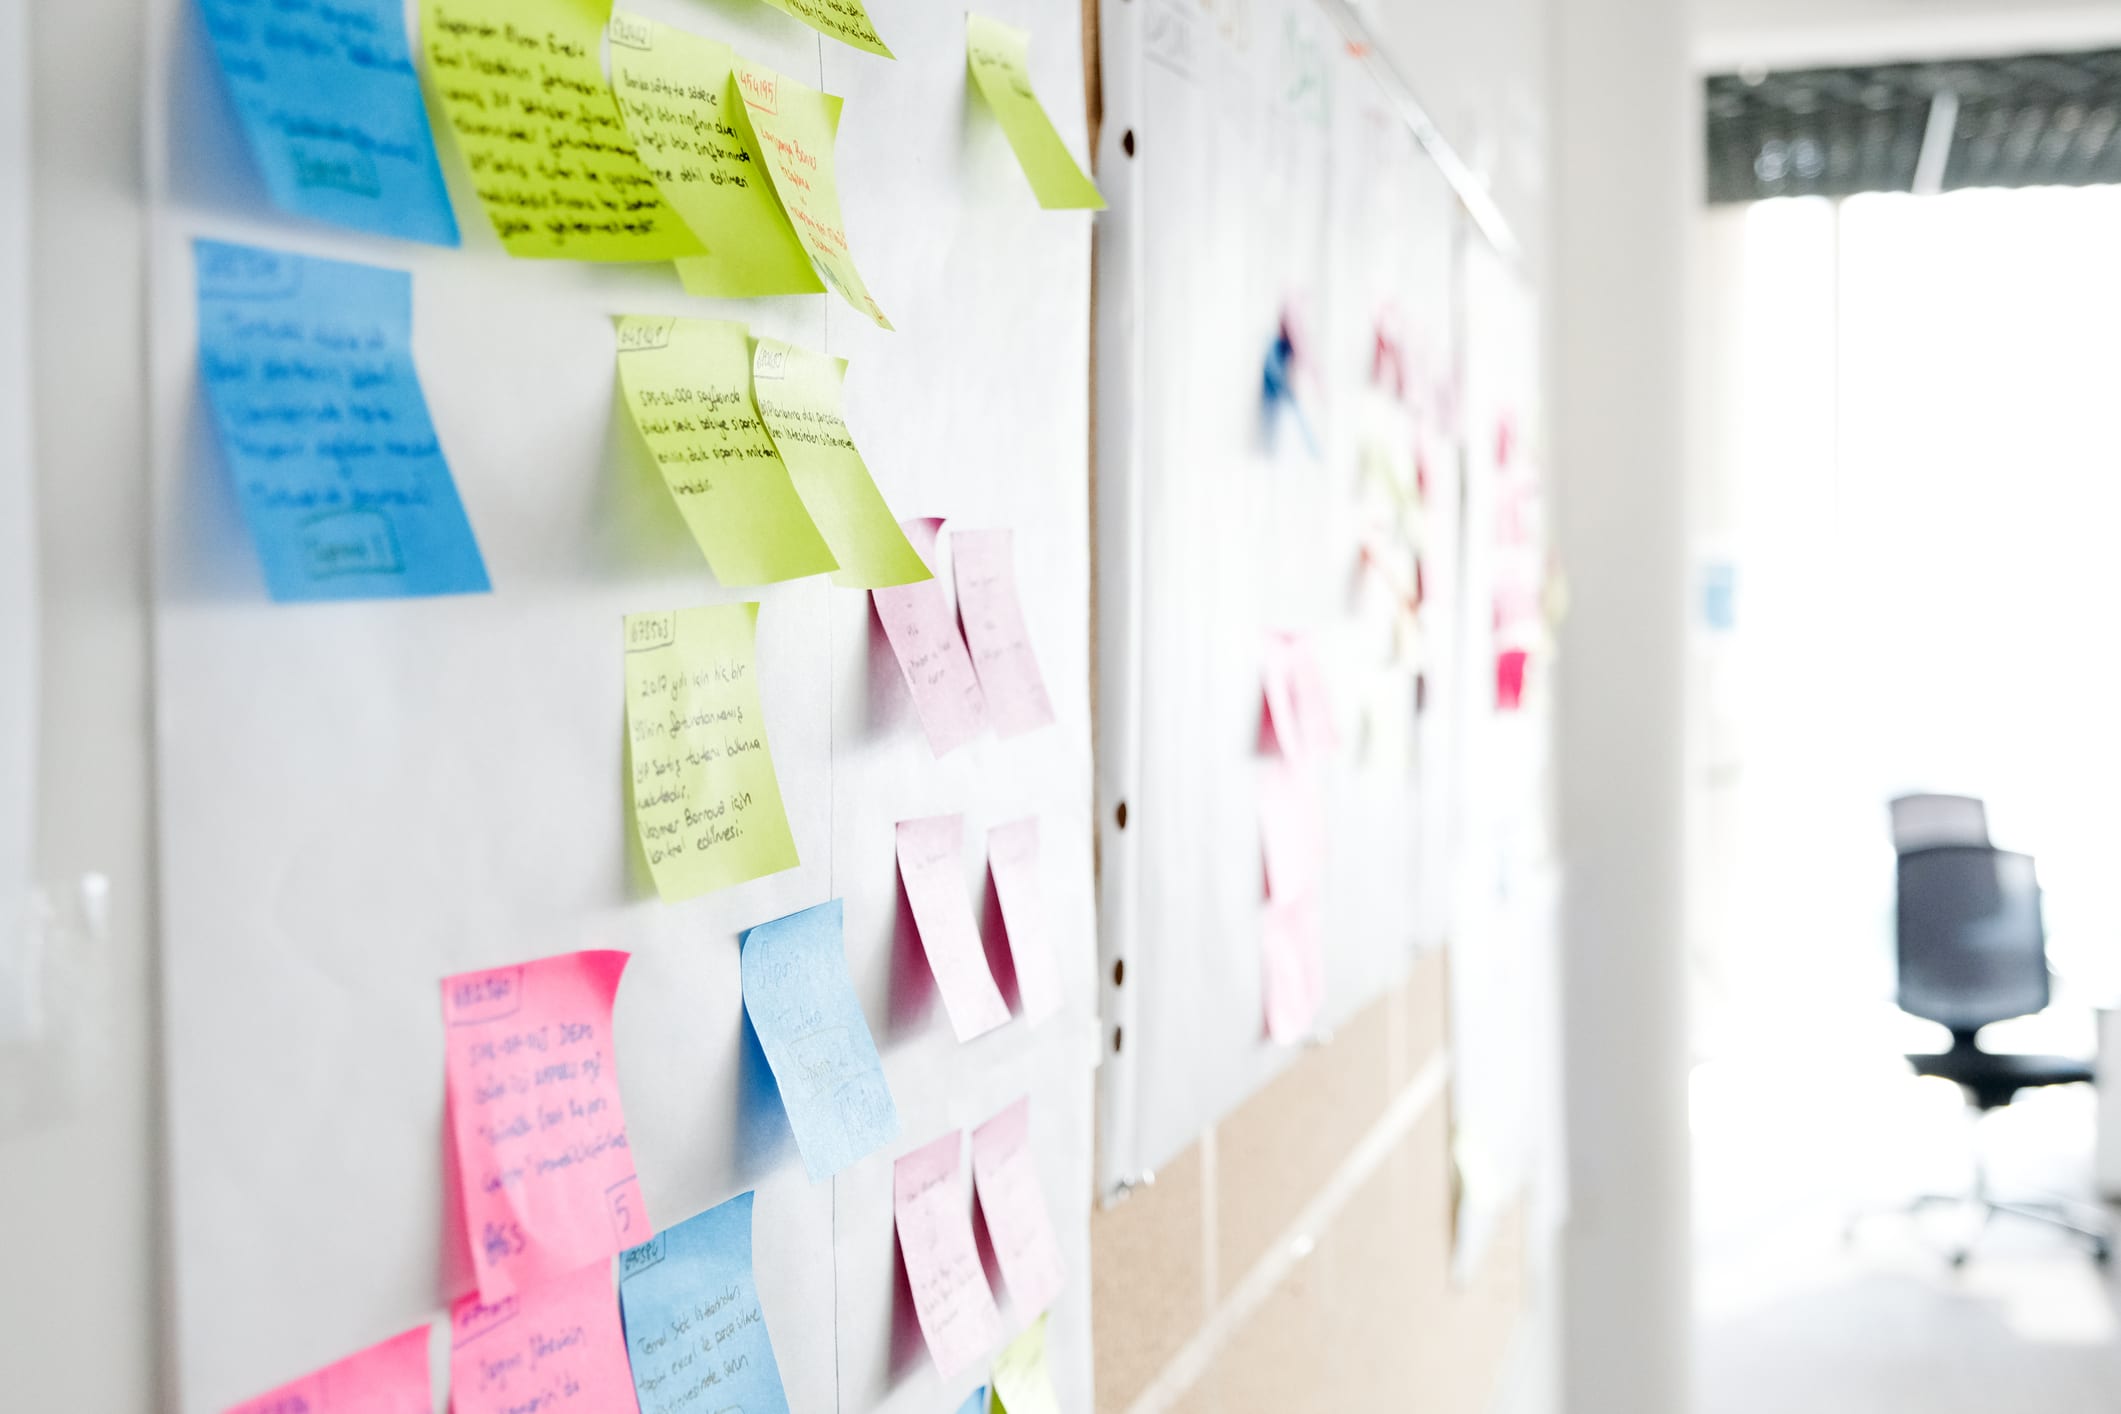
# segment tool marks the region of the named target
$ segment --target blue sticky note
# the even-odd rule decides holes
[[[402,272],[203,240],[195,242],[200,372],[240,505],[275,601],[400,597],[486,591],[490,586],[479,550],[432,426],[411,355],[411,282]]]
[[[287,211],[356,229],[448,246],[459,244],[458,230],[438,164],[430,126],[407,40],[401,0],[199,0],[208,32],[246,133],[274,201]]]
[[[871,1034],[849,978],[844,958],[842,902],[834,900],[747,930],[742,937],[741,975],[745,1009],[772,1071],[809,1177],[820,1181],[897,1138],[899,1120]]]
[[[753,1194],[747,1191],[620,1254],[620,1308],[631,1368],[641,1411],[738,1411],[742,1414],[788,1414],[788,1406],[754,1280],[752,1249]]]
[[[988,1390],[986,1386],[981,1386],[968,1396],[957,1414],[987,1414]]]

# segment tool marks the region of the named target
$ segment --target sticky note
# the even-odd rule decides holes
[[[642,1412],[739,1409],[744,1414],[788,1414],[788,1405],[754,1279],[752,1248],[753,1193],[745,1192],[676,1226],[621,1254],[619,1291],[622,1320],[634,1383]]]
[[[423,1324],[270,1392],[229,1408],[225,1414],[432,1414],[428,1351],[429,1328]]]
[[[948,815],[897,822],[896,845],[900,874],[921,941],[954,1032],[960,1042],[970,1040],[1008,1021],[1009,1013],[989,969],[960,864],[963,829],[962,815]]]
[[[1065,1283],[1064,1268],[1029,1139],[1029,1101],[1024,1096],[973,1130],[972,1155],[976,1192],[1002,1275],[1018,1316],[1047,1310]]]
[[[1034,91],[1029,72],[1028,34],[979,14],[967,12],[967,64],[975,84],[998,121],[1042,207],[1049,209],[1104,209],[1106,204],[1095,186],[1072,157]]]
[[[986,1386],[982,1386],[970,1393],[960,1408],[957,1414],[988,1414],[988,1390]]]
[[[852,306],[883,329],[892,327],[866,286],[853,260],[837,191],[834,151],[842,99],[804,86],[784,76],[737,57],[735,72],[747,147],[761,156],[775,193],[798,238],[824,280]]]
[[[451,1310],[450,1414],[632,1414],[636,1404],[608,1261],[601,1260],[554,1276],[498,1302],[465,1297]]]
[[[1291,758],[1327,754],[1338,748],[1339,738],[1323,667],[1309,637],[1287,633],[1269,635],[1263,666],[1265,713],[1262,736],[1264,746]]]
[[[1016,977],[1018,997],[1025,1020],[1034,1025],[1059,1011],[1063,1000],[1061,978],[1051,939],[1050,918],[1045,900],[1039,846],[1039,821],[1031,817],[991,827],[987,839],[989,868],[999,900]]]
[[[617,1253],[652,1232],[641,1198],[625,1127],[611,1036],[613,1002],[629,953],[600,949],[445,978],[442,984],[448,1106],[464,1215],[479,1296],[492,1303]]]
[[[275,601],[406,597],[488,590],[486,569],[428,413],[411,353],[411,278],[403,272],[204,240],[194,242],[200,372],[240,507]]]
[[[799,864],[770,752],[754,666],[757,603],[732,603],[626,616],[624,626],[628,759],[635,824],[659,897],[675,903]]]
[[[977,1253],[966,1196],[959,1180],[962,1134],[955,1130],[896,1160],[894,1168],[894,1206],[897,1235],[920,1328],[934,1363],[946,1379],[978,1365],[1002,1334],[999,1314]]]
[[[984,698],[950,603],[938,579],[931,579],[871,590],[873,603],[906,683],[933,754],[939,758],[970,741],[986,728]],[[902,529],[931,569],[941,519],[927,518],[902,522]]]
[[[1051,724],[1055,718],[1031,644],[1018,593],[1013,562],[1013,535],[1009,530],[953,531],[952,546],[959,612],[968,645],[986,700],[989,718],[998,735],[1007,738]]]
[[[452,247],[459,239],[408,44],[400,0],[334,0],[329,4],[288,4],[281,0],[199,0],[213,48],[272,200],[285,211],[356,229]]]
[[[1312,896],[1322,879],[1325,854],[1325,814],[1323,786],[1315,771],[1305,763],[1278,757],[1263,763],[1260,775],[1259,807],[1264,867],[1268,896],[1283,902]]]
[[[1006,1346],[995,1362],[992,1375],[996,1414],[1060,1414],[1060,1407],[1051,1376],[1047,1342],[1047,1316],[1042,1315]]]
[[[746,1013],[772,1071],[809,1177],[821,1181],[897,1138],[900,1123],[870,1031],[849,977],[844,956],[842,902],[834,900],[747,930],[741,937],[741,980]]]
[[[765,0],[770,4],[824,34],[856,48],[886,57],[894,57],[879,36],[861,0]]]
[[[609,261],[653,261],[700,253],[703,245],[667,205],[632,143],[604,74],[601,54],[612,0],[421,0],[423,43],[440,102],[470,171],[473,186],[503,246],[514,256]]]
[[[754,347],[754,390],[757,406],[808,511],[840,564],[833,581],[842,587],[871,589],[928,580],[933,574],[892,514],[853,441],[841,412],[846,362],[768,338],[760,338]]]
[[[750,339],[742,323],[627,315],[618,320],[618,373],[627,406],[679,509],[720,583],[728,587],[761,584],[830,571],[838,565],[809,515],[752,401]]]
[[[706,246],[706,253],[679,258],[677,267],[688,292],[707,297],[734,298],[821,292],[825,289],[783,210],[757,152],[747,144],[734,87],[734,52],[724,43],[619,11],[608,26],[612,85],[626,129],[665,202]]]
[[[1323,951],[1316,899],[1306,898],[1292,902],[1272,901],[1265,907],[1262,943],[1262,984],[1266,1029],[1270,1038],[1280,1044],[1298,1044],[1311,1034],[1324,996]]]

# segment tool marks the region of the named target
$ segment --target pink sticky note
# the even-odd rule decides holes
[[[588,951],[444,979],[448,1105],[463,1218],[479,1295],[490,1303],[645,1240],[653,1231],[643,1207],[625,1128],[611,1037],[612,1003],[629,954],[618,951]]]
[[[976,737],[986,726],[985,700],[969,654],[939,579],[870,591],[878,615],[902,671],[933,754],[939,758]],[[932,568],[940,518],[928,518],[901,522],[910,541]]]
[[[986,699],[988,716],[999,736],[1010,737],[1053,723],[1054,715],[1031,644],[1016,585],[1013,562],[1013,533],[1007,530],[953,531],[952,547],[960,613],[967,643]]]
[[[966,1042],[1008,1021],[1009,1011],[989,969],[960,864],[963,827],[962,815],[949,815],[897,822],[896,843],[901,877],[924,950],[957,1038]]]
[[[1039,859],[1039,822],[1033,817],[992,827],[988,833],[988,862],[1000,903],[1016,977],[1018,996],[1026,1022],[1035,1024],[1058,1012],[1062,1003],[1062,986],[1045,907]]]
[[[1298,1044],[1308,1037],[1313,1030],[1324,995],[1323,946],[1315,900],[1305,899],[1292,903],[1275,901],[1266,906],[1262,942],[1262,974],[1265,1021],[1269,1038],[1280,1044]]]
[[[638,1406],[608,1261],[595,1261],[577,1270],[553,1277],[494,1304],[467,1296],[451,1312],[451,1414],[636,1414]]]
[[[1338,747],[1339,739],[1323,668],[1309,638],[1287,633],[1270,634],[1262,667],[1265,713],[1261,734],[1263,747],[1291,758],[1329,753]]]
[[[1023,1097],[974,1130],[972,1142],[976,1192],[1004,1281],[1021,1320],[1046,1309],[1059,1293],[1066,1276],[1029,1140],[1028,1097]]]
[[[953,1131],[895,1161],[894,1202],[897,1233],[921,1330],[936,1366],[947,1379],[979,1364],[1002,1335],[1001,1319],[975,1246],[967,1201],[959,1182],[961,1132]]]
[[[1264,762],[1259,777],[1259,805],[1262,845],[1268,896],[1283,901],[1301,899],[1314,894],[1321,880],[1324,863],[1325,819],[1323,786],[1315,770],[1306,764],[1282,757]]]
[[[432,1414],[428,1353],[429,1327],[422,1325],[364,1350],[291,1383],[230,1408],[225,1414]]]

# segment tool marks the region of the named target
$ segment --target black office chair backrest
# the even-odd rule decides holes
[[[2050,997],[2039,891],[2032,857],[1982,846],[1944,846],[1901,854],[1898,866],[1898,1005],[1904,1010],[1967,1035],[1990,1023],[2043,1010]]]
[[[1985,845],[1990,844],[1984,802],[1978,798],[1947,794],[1923,793],[1900,796],[1889,803],[1892,836],[1895,850],[1901,853],[1947,845]]]

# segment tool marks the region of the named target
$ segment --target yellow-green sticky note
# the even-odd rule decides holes
[[[874,589],[932,579],[932,572],[907,539],[860,456],[841,413],[845,362],[769,338],[757,340],[752,369],[757,406],[805,505],[839,564],[833,582],[844,587]]]
[[[830,571],[838,564],[810,517],[754,405],[748,330],[740,323],[664,317],[622,316],[618,322],[618,373],[627,406],[687,524],[718,579],[725,586],[763,584]]]
[[[734,66],[750,147],[762,156],[780,202],[802,244],[825,279],[851,305],[886,330],[892,327],[865,285],[851,255],[837,191],[833,151],[843,101],[737,57]]]
[[[799,863],[773,766],[755,676],[756,603],[731,603],[624,617],[628,769],[636,827],[660,898],[673,903],[794,867]]]
[[[421,0],[423,45],[441,107],[470,171],[473,186],[504,247],[515,256],[610,261],[654,261],[701,253],[703,245],[663,200],[632,143],[604,75],[600,53],[612,0]]]
[[[748,147],[735,111],[733,52],[727,45],[629,13],[616,12],[609,27],[612,86],[628,132],[666,202],[708,248],[706,254],[678,259],[679,273],[688,292],[709,297],[738,298],[821,292],[825,289],[781,207],[757,153]]]
[[[996,1360],[992,1376],[993,1403],[996,1414],[1061,1414],[1050,1370],[1047,1343],[1047,1315],[1042,1315],[1006,1346]]]
[[[1104,209],[1106,204],[1097,188],[1072,157],[1036,95],[1029,74],[1027,33],[975,13],[967,13],[967,62],[974,81],[994,113],[1042,207],[1049,209]]]
[[[882,41],[861,0],[765,0],[771,5],[808,25],[819,32],[855,48],[886,57],[895,57]]]

